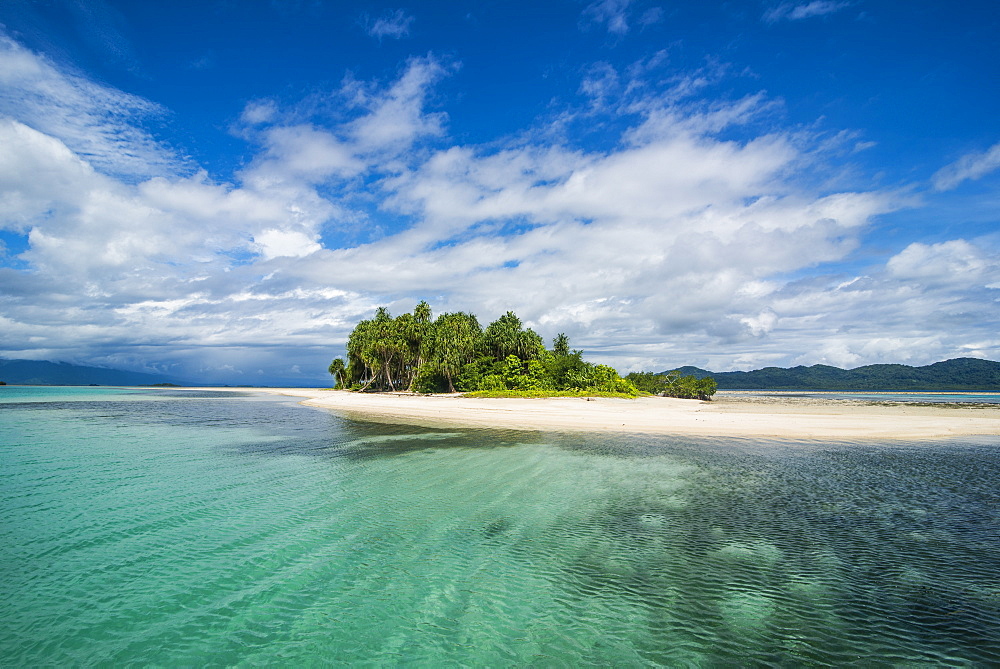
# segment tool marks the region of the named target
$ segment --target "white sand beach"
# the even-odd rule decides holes
[[[593,398],[492,399],[447,395],[373,394],[314,389],[258,389],[264,392],[304,398],[302,404],[329,409],[348,417],[365,420],[431,426],[497,427],[506,429],[758,437],[797,439],[916,439],[979,435],[1000,435],[1000,406],[968,406],[917,404],[893,404],[808,397],[754,395],[721,393],[711,402],[655,397],[631,399]]]

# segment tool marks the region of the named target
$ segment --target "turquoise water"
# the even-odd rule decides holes
[[[807,443],[594,436],[487,430],[438,430],[354,422],[283,399],[242,393],[0,387],[0,665],[164,665],[657,666],[983,666],[1000,664],[1000,451],[996,440],[906,444]]]
[[[826,393],[817,395],[841,399],[850,399],[883,402],[910,402],[927,403],[1000,404],[1000,393],[974,392],[928,392],[924,393],[912,392],[846,392],[842,393]]]

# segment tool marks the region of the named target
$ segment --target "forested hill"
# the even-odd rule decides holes
[[[137,386],[176,381],[170,377],[159,375],[121,370],[77,365],[61,362],[0,359],[0,381],[10,384],[49,385],[116,385]]]
[[[787,390],[875,390],[898,391],[1000,391],[1000,362],[971,358],[958,358],[919,367],[896,364],[875,364],[848,370],[826,365],[800,366],[789,368],[770,367],[747,372],[729,372],[717,373],[690,366],[678,368],[681,374],[699,377],[711,376],[717,381],[719,390],[754,389]]]

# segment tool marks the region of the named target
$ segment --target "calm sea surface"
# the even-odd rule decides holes
[[[610,666],[997,666],[1000,658],[1000,440],[883,444],[809,443],[570,435],[490,430],[438,430],[354,422],[280,398],[224,393],[114,389],[0,387],[0,666],[75,665],[213,665]]]

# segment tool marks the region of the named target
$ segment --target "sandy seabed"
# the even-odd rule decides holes
[[[876,402],[781,395],[720,392],[712,402],[656,397],[629,399],[601,398],[472,398],[459,395],[417,395],[401,393],[360,393],[336,390],[275,388],[256,391],[304,398],[302,404],[328,409],[344,416],[362,420],[440,427],[445,426],[486,427],[528,430],[666,434],[725,437],[729,436],[798,439],[924,439],[979,435],[1000,435],[1000,406],[980,405],[967,406]]]

